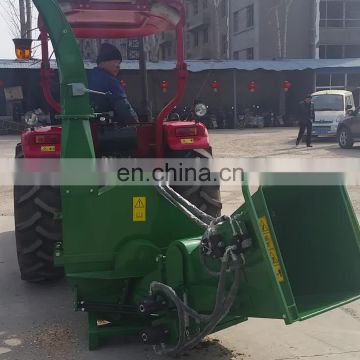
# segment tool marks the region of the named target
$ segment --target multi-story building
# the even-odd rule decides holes
[[[186,58],[191,59],[266,59],[289,58],[347,58],[360,57],[360,0],[184,0],[186,8],[186,27],[185,42]],[[169,32],[157,35],[147,43],[147,51],[151,53],[150,60],[166,60],[175,59],[176,53],[175,32]],[[94,60],[100,43],[98,40],[83,40],[81,46],[84,58]],[[125,59],[127,54],[127,41],[115,40],[114,42],[121,50]]]
[[[111,39],[107,40],[93,39],[83,39],[79,40],[79,45],[81,53],[84,59],[85,60],[96,61],[97,56],[100,46],[102,42],[107,42],[112,44],[116,46],[121,51],[123,58],[123,59],[127,59],[127,41],[125,40]]]
[[[315,26],[317,14],[316,7],[317,0],[231,0],[231,42],[232,58],[237,59],[263,59],[286,58],[311,58],[315,57],[316,40],[317,32]]]
[[[304,59],[308,58],[331,59],[360,58],[360,0],[231,0],[231,44],[232,59],[260,59],[293,58]],[[343,69],[337,72],[324,70],[317,71],[315,85],[316,89],[323,89],[327,88],[340,89],[345,88],[355,90],[360,89],[360,75]]]
[[[241,58],[267,59],[278,58],[347,58],[360,57],[360,39],[359,35],[360,25],[360,0],[354,0],[231,0],[231,39],[232,57],[236,59]]]
[[[344,0],[340,1],[328,0],[321,0],[319,6],[320,19],[319,24],[319,40],[318,45],[320,58],[356,58],[360,57],[360,0]]]
[[[226,59],[230,57],[230,28],[229,24],[230,14],[230,0],[185,0],[186,10],[186,39],[185,43],[186,57],[190,59]]]

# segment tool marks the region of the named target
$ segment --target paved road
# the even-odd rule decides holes
[[[128,360],[157,359],[150,348],[140,345],[133,339],[121,340],[115,339],[98,351],[90,353],[87,349],[87,327],[85,314],[73,312],[71,294],[65,281],[47,286],[36,286],[22,282],[19,278],[16,259],[12,205],[12,193],[10,188],[1,188],[0,193],[0,360],[73,360],[91,360],[95,359],[110,360]],[[189,359],[234,359],[277,360],[311,359],[356,360],[360,359],[360,301],[310,320],[287,327],[281,321],[267,320],[252,320],[215,334],[190,354]],[[348,151],[340,150],[334,142],[319,142],[315,148],[309,150],[303,147],[294,150],[293,141],[296,134],[296,129],[265,129],[260,131],[215,131],[211,133],[215,156],[245,157],[270,156],[302,157],[359,156],[360,152],[358,148]],[[224,191],[222,195],[225,205],[225,213],[231,213],[241,202],[241,195],[236,192]],[[17,137],[0,137],[0,157],[12,157]],[[350,192],[355,208],[359,212],[359,188],[353,188]]]

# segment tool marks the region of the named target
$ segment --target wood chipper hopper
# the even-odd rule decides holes
[[[97,349],[101,339],[111,336],[138,335],[145,343],[154,345],[155,351],[161,354],[178,355],[196,345],[204,336],[244,321],[251,317],[282,319],[288,324],[314,316],[360,298],[360,238],[359,227],[345,189],[341,186],[316,187],[308,186],[262,186],[252,197],[245,182],[243,188],[245,203],[231,216],[214,217],[201,211],[167,185],[157,184],[149,186],[61,186],[62,218],[63,240],[58,242],[55,255],[57,264],[64,267],[67,278],[73,290],[76,310],[89,312],[89,349]],[[62,115],[62,163],[65,169],[68,158],[95,158],[90,126],[93,116],[87,92],[84,68],[73,32],[78,33],[94,24],[82,22],[80,14],[71,11],[70,2],[61,1],[62,10],[56,0],[33,0],[47,28],[54,47],[60,71]],[[183,9],[181,1],[101,1],[83,0],[73,2],[92,14],[94,19],[102,19],[101,28],[94,30],[101,36],[111,27],[117,26],[116,18],[107,19],[102,11],[105,7],[122,17],[121,7],[138,6],[128,24],[132,36],[134,27],[149,29],[142,34],[147,35],[157,31],[157,23],[169,18],[163,14],[179,14],[173,18],[179,34],[183,32]]]

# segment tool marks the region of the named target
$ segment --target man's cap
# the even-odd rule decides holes
[[[122,56],[120,51],[114,46],[108,43],[103,43],[100,48],[99,53],[97,59],[97,64],[100,64],[101,62],[114,60],[118,60],[122,61]]]

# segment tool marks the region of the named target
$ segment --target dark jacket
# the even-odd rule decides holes
[[[90,71],[88,77],[88,83],[89,89],[110,94],[106,96],[93,94],[90,94],[90,100],[95,112],[103,112],[114,111],[114,120],[124,125],[130,124],[138,122],[138,117],[128,100],[127,96],[118,79],[99,67],[97,67]]]
[[[315,115],[314,106],[313,102],[307,103],[305,101],[301,101],[299,105],[300,115],[300,122],[302,123],[313,122],[315,119]]]

